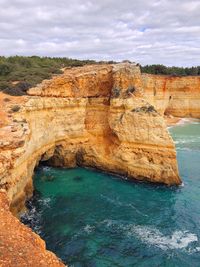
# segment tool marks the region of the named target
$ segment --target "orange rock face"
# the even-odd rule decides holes
[[[29,90],[29,96],[16,98],[6,104],[7,114],[10,115],[8,125],[1,128],[2,136],[2,158],[0,171],[1,175],[0,184],[8,193],[13,211],[17,212],[16,208],[22,209],[20,203],[32,194],[32,177],[34,169],[40,160],[50,160],[52,165],[67,167],[73,167],[77,165],[93,167],[119,174],[135,179],[168,184],[180,184],[180,179],[178,173],[175,148],[172,140],[168,133],[162,116],[148,103],[143,94],[142,81],[139,67],[129,64],[118,64],[116,65],[106,65],[88,66],[80,68],[67,69],[63,75],[56,76],[51,80],[45,81],[38,86]]]
[[[163,118],[155,108],[149,104],[148,100],[144,93],[144,79],[141,75],[139,67],[126,63],[127,64],[87,66],[80,68],[67,69],[63,74],[55,77],[51,80],[45,81],[38,86],[29,90],[28,96],[20,97],[13,97],[1,94],[0,98],[2,102],[0,113],[2,117],[0,128],[0,188],[6,191],[11,204],[10,208],[16,215],[24,206],[24,201],[33,194],[32,180],[34,169],[40,161],[48,161],[50,165],[65,167],[86,166],[96,168],[125,176],[129,178],[157,183],[163,183],[169,185],[177,185],[181,183],[177,166],[175,146],[168,132]],[[31,238],[36,238],[34,234],[24,226],[18,226],[24,231],[22,235],[28,244]],[[8,224],[21,225],[7,210],[3,209],[3,213],[8,219]],[[29,251],[37,254],[35,244],[43,244],[38,237],[38,241],[34,241],[33,246]],[[48,254],[43,246],[41,253],[48,260]],[[21,236],[17,234],[13,246],[19,241]],[[43,264],[38,265],[34,262],[31,266],[48,266]],[[56,262],[50,266],[59,266],[60,262]],[[8,259],[11,257],[9,253]]]
[[[187,117],[200,118],[200,76],[175,77],[156,75],[142,74],[142,77],[144,92],[149,102],[156,107],[156,108],[161,114],[172,115],[178,117]]]
[[[47,267],[51,266],[54,267],[58,267],[65,266],[54,254],[46,250],[45,243],[39,236],[34,233],[27,227],[22,224],[18,219],[13,216],[9,210],[9,205],[7,197],[5,193],[0,193],[0,255],[0,267],[28,267],[26,266],[34,267]]]

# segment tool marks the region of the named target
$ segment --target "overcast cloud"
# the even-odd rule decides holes
[[[128,59],[145,64],[160,63],[168,65],[187,66],[196,65],[200,65],[200,0],[193,1],[183,0],[84,0],[0,0],[0,55],[15,55],[63,56],[83,59],[110,60],[119,60]]]

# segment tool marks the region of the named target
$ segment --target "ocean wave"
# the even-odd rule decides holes
[[[187,152],[192,151],[193,152],[195,150],[187,147],[179,147],[175,149],[178,151],[189,151]]]
[[[179,186],[180,187],[185,187],[185,185],[183,181]]]
[[[183,118],[181,119],[176,123],[173,125],[168,126],[167,129],[169,129],[173,128],[177,126],[184,126],[186,124],[200,124],[200,120],[199,119],[191,118]]]
[[[50,206],[51,198],[42,198],[44,199],[39,199],[38,201],[41,205],[49,208]]]
[[[178,125],[182,125],[188,123],[192,121],[191,119],[183,118],[179,120],[177,124]]]
[[[180,120],[179,121],[176,125],[184,125],[189,123],[194,124],[199,124],[200,122],[200,120],[199,119],[189,118],[183,118]]]
[[[42,233],[40,223],[39,223],[41,218],[41,214],[39,213],[38,212],[35,207],[32,207],[29,211],[24,213],[24,214],[21,215],[20,220],[25,224],[29,226],[33,231],[39,235]]]
[[[190,143],[190,140],[186,140],[182,139],[183,140],[175,140],[174,143],[177,144],[181,144]]]
[[[42,216],[41,212],[39,212],[31,201],[29,201],[29,210],[28,210],[24,213],[21,215],[20,220],[31,228],[35,232],[40,235],[42,233],[40,221],[41,221]],[[50,203],[51,199],[49,198],[46,198],[38,200],[39,203],[41,203],[41,205],[46,207],[47,208],[51,207],[50,206]]]
[[[141,241],[150,245],[153,245],[162,249],[162,250],[173,249],[180,249],[187,248],[190,243],[198,241],[198,237],[194,234],[187,231],[177,231],[173,232],[171,236],[166,236],[162,234],[159,230],[153,228],[147,227],[136,226],[132,226],[128,231],[128,235],[131,236],[136,234],[141,240]]]
[[[95,229],[95,226],[92,226],[88,224],[83,228],[83,231],[87,233],[88,234],[92,233]]]
[[[199,144],[200,138],[200,136],[190,136],[188,137],[186,138],[188,139],[184,139],[176,140],[173,142],[176,144],[185,144],[190,143],[188,144],[192,143],[196,143]]]
[[[129,224],[125,225],[124,223],[118,221],[112,220],[104,220],[102,223],[108,228],[114,228],[117,230],[115,231],[120,231],[129,238],[135,237],[139,239],[140,239],[140,241],[148,245],[155,246],[163,250],[174,249],[184,249],[188,248],[189,245],[194,242],[198,242],[198,238],[197,235],[186,230],[184,231],[179,230],[175,231],[170,235],[166,235],[162,234],[159,230],[149,226],[142,226],[133,224]],[[195,252],[200,249],[200,247],[195,247],[197,248],[192,248],[188,249],[188,252]]]
[[[73,236],[72,238],[73,240],[78,239],[86,235],[86,236],[89,235],[94,232],[97,226],[96,224],[94,225],[86,224],[86,225],[80,228],[78,232],[77,230],[76,232]]]

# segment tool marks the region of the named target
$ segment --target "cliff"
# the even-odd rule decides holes
[[[155,106],[155,107],[161,114],[172,115],[178,117],[187,117],[200,118],[200,76],[173,77],[170,76],[158,75],[142,74],[142,82],[145,95],[150,103]]]
[[[24,201],[31,196],[33,191],[32,180],[34,169],[40,161],[47,161],[51,165],[64,167],[87,166],[114,173],[133,179],[171,185],[181,183],[178,173],[175,148],[174,144],[168,132],[163,118],[159,113],[147,100],[143,92],[144,76],[142,80],[139,67],[126,63],[127,64],[87,66],[80,68],[66,69],[64,74],[55,77],[51,80],[45,81],[38,86],[29,90],[28,96],[18,97],[13,97],[1,94],[0,98],[1,104],[0,114],[2,118],[0,128],[0,188],[7,193],[10,203],[10,210],[16,215],[24,206]],[[25,240],[29,240],[27,230],[24,230]],[[17,218],[9,222],[18,225]],[[5,216],[12,217],[12,215],[6,210]],[[59,266],[59,262],[48,266]],[[29,230],[30,236],[35,235]],[[45,263],[39,266],[46,266]],[[28,266],[38,266],[33,264]]]
[[[49,160],[52,165],[66,167],[73,167],[77,165],[93,167],[103,170],[112,172],[136,179],[169,184],[180,184],[177,167],[175,148],[172,140],[167,131],[162,117],[143,97],[141,76],[138,66],[126,64],[118,65],[91,66],[66,70],[64,74],[43,82],[40,86],[30,89],[28,97],[16,98],[11,102],[5,102],[10,121],[7,126],[1,128],[2,137],[1,154],[1,178],[0,183],[2,188],[6,189],[14,207],[20,207],[19,202],[24,199],[32,193],[32,177],[34,169],[40,160]]]
[[[34,233],[27,227],[20,223],[18,219],[13,216],[9,209],[9,205],[7,197],[5,193],[0,192],[0,255],[0,267],[25,267],[29,266],[40,267],[47,267],[51,266],[59,267],[64,266],[62,262],[52,253],[46,250],[45,242],[37,235]]]

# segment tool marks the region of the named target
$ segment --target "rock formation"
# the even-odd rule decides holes
[[[51,252],[46,250],[45,242],[36,234],[30,229],[24,225],[16,218],[12,214],[9,210],[9,205],[7,197],[5,193],[0,193],[0,266],[3,267],[57,267],[61,267],[65,265]]]
[[[2,149],[1,156],[1,175],[0,186],[7,191],[13,209],[23,207],[19,204],[32,194],[32,177],[34,169],[40,160],[48,160],[52,165],[64,167],[73,167],[77,165],[92,167],[137,179],[168,184],[180,184],[177,167],[175,147],[172,140],[167,131],[162,116],[144,99],[142,91],[142,81],[139,67],[128,64],[90,66],[66,70],[64,74],[44,82],[37,87],[29,90],[29,97],[20,98],[20,103],[15,103],[6,102],[12,123],[2,128],[4,137],[1,145]]]
[[[155,107],[161,114],[172,115],[178,117],[187,117],[200,118],[200,76],[173,77],[171,76],[158,75],[142,74],[142,79],[143,83],[144,93],[150,103],[155,106]]]
[[[0,99],[1,105],[0,114],[1,118],[0,131],[0,187],[8,196],[11,211],[16,215],[24,206],[25,200],[33,194],[32,178],[34,169],[40,161],[46,161],[53,166],[74,167],[78,165],[96,168],[139,180],[170,185],[177,185],[181,183],[178,173],[175,148],[174,144],[167,130],[163,117],[158,111],[164,112],[151,95],[152,82],[146,75],[142,77],[138,66],[125,63],[124,64],[87,66],[80,68],[66,69],[64,73],[29,90],[28,96],[16,97],[1,94]],[[5,215],[3,221],[6,217],[15,225],[21,225],[11,215],[6,208],[1,210]],[[35,237],[33,233],[23,226],[25,238],[29,243],[28,235]],[[53,266],[60,266],[60,262],[55,262]],[[47,253],[44,258],[53,258]],[[158,110],[152,105],[148,102],[154,103]],[[47,266],[46,263],[38,266]]]

